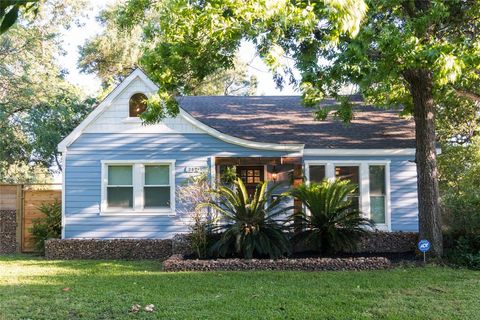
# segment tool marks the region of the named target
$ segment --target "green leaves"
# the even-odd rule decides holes
[[[290,220],[295,221],[300,220],[302,225],[302,231],[295,236],[294,240],[299,241],[303,241],[313,249],[323,253],[331,254],[347,250],[354,250],[360,237],[368,233],[365,227],[374,227],[371,221],[362,217],[360,212],[353,207],[351,200],[348,199],[348,195],[352,194],[359,187],[346,181],[335,180],[334,182],[324,181],[319,184],[313,183],[306,185],[302,185],[292,190],[290,195],[299,199],[308,210],[308,212],[292,215]]]
[[[12,6],[10,10],[5,13],[5,11],[1,12],[0,13],[0,18],[3,12],[3,19],[1,20],[0,29],[0,34],[4,33],[7,30],[14,24],[18,17],[19,11],[19,7],[17,6]]]
[[[224,256],[240,255],[250,260],[253,256],[268,256],[272,258],[278,258],[290,253],[290,247],[279,217],[287,212],[290,208],[282,206],[283,197],[271,198],[276,186],[267,189],[267,183],[263,182],[258,185],[254,194],[251,198],[241,178],[237,178],[233,187],[222,186],[214,192],[214,201],[202,204],[216,210],[222,218],[215,230],[221,235],[218,241],[213,244],[211,250],[214,255]]]
[[[0,3],[0,35],[6,32],[17,20],[19,16],[20,9],[22,8],[26,11],[32,10],[36,12],[38,10],[38,6],[41,1],[39,0],[2,0]]]
[[[308,2],[235,0],[208,1],[192,2],[188,0],[175,0],[147,3],[147,1],[131,0],[122,8],[123,21],[140,21],[143,25],[145,41],[144,52],[141,63],[147,72],[160,87],[158,95],[162,103],[152,104],[151,112],[144,118],[149,122],[161,120],[167,113],[161,110],[161,105],[168,111],[175,112],[175,107],[171,97],[191,93],[210,76],[232,68],[235,57],[242,41],[250,41],[256,46],[259,54],[274,73],[276,83],[280,88],[286,81],[297,83],[296,77],[292,70],[289,59],[293,57],[297,68],[308,77],[303,83],[303,87],[308,90],[306,104],[313,106],[317,105],[320,97],[324,96],[327,89],[314,83],[320,78],[315,67],[322,52],[334,46],[340,38],[353,36],[357,33],[366,10],[366,6],[364,0]],[[305,50],[308,42],[311,50]]]

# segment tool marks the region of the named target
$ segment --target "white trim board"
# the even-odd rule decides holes
[[[415,148],[393,149],[309,149],[305,148],[303,152],[304,156],[415,156]]]
[[[399,148],[377,149],[314,149],[306,148],[302,151],[304,156],[415,156],[416,152],[416,148]],[[441,154],[441,148],[436,148],[437,154]]]

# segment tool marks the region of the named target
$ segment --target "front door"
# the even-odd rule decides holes
[[[237,174],[242,180],[245,185],[250,197],[253,197],[255,191],[258,184],[259,183],[264,181],[264,166],[237,166]]]

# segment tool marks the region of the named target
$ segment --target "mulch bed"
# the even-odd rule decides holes
[[[287,258],[274,260],[268,259],[240,259],[236,258],[230,259],[215,259],[209,260],[187,259],[182,255],[174,255],[163,262],[164,271],[168,271],[172,272],[179,271],[238,271],[261,270],[296,271],[332,271],[361,270],[375,270],[388,269],[393,267],[394,263],[386,257],[375,256],[367,257],[337,257],[333,258],[325,257],[301,258]]]

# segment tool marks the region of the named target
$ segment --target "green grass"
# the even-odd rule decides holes
[[[168,273],[162,272],[160,262],[142,261],[129,262],[121,261],[49,261],[29,256],[0,257],[0,319],[215,319],[432,319],[478,319],[480,315],[480,272],[440,267],[412,268],[401,268],[383,271],[351,272],[255,272]],[[154,304],[157,309],[154,313],[141,312],[137,314],[129,313],[130,306],[137,303],[141,305]],[[66,293],[62,288],[71,288]]]

